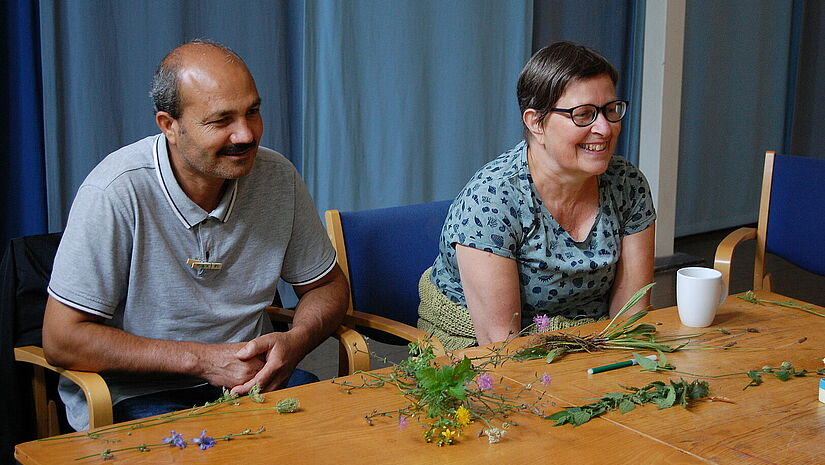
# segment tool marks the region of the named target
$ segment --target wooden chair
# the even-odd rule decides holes
[[[336,250],[338,263],[350,282],[351,299],[345,324],[380,342],[398,345],[425,339],[431,336],[416,327],[418,318],[418,282],[422,272],[432,265],[437,255],[440,233],[451,202],[442,201],[398,207],[350,212],[327,210],[325,216],[327,231]],[[444,354],[444,348],[440,341],[432,337],[431,342],[437,354]]]
[[[729,234],[717,247],[714,268],[721,271],[726,282],[730,282],[730,271],[734,249],[743,241],[756,239],[753,286],[753,290],[772,291],[772,279],[765,266],[766,253],[770,253],[781,257],[799,267],[816,274],[825,276],[825,181],[825,159],[819,159],[777,154],[769,150],[766,154],[763,175],[758,223],[756,228],[747,227],[738,229]]]
[[[112,424],[113,418],[111,396],[104,379],[97,373],[69,370],[54,366],[47,362],[43,352],[41,330],[47,295],[46,289],[51,272],[54,258],[60,239],[60,233],[25,237],[13,240],[3,260],[3,327],[25,329],[3,340],[4,359],[8,350],[13,347],[13,360],[31,365],[31,387],[37,439],[67,432],[63,403],[56,394],[56,377],[48,372],[65,376],[82,388],[88,405],[90,429]],[[340,326],[334,335],[341,345],[339,372],[346,374],[369,367],[366,342],[362,336],[349,327]],[[295,311],[270,305],[266,310],[273,322],[291,322]],[[8,360],[4,360],[3,371],[7,376],[16,377],[20,368]],[[26,413],[20,408],[5,413],[3,422],[13,422]],[[4,392],[9,400],[24,397],[21,392]],[[21,433],[14,442],[34,439],[29,432]],[[7,402],[6,408],[13,408],[13,402]],[[3,430],[13,427],[3,423]]]

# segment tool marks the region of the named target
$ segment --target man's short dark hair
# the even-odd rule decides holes
[[[528,109],[537,110],[539,123],[543,123],[550,109],[554,107],[570,82],[593,77],[605,74],[609,76],[615,86],[618,80],[618,72],[601,54],[590,48],[567,41],[560,41],[547,46],[536,52],[524,67],[520,74],[517,85],[517,96],[521,115]]]
[[[206,39],[195,39],[181,45],[168,53],[159,64],[153,76],[150,93],[153,103],[154,114],[160,111],[168,112],[175,119],[180,118],[183,106],[178,85],[181,61],[179,51],[181,47],[192,45],[199,45],[215,47],[225,52],[229,59],[238,61],[245,65],[242,59],[232,50],[226,46],[217,42]]]

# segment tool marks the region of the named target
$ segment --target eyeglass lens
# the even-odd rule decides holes
[[[586,126],[592,124],[597,118],[600,108],[593,105],[583,105],[576,108],[571,114],[574,123],[579,126]],[[617,122],[621,120],[625,114],[627,105],[622,101],[615,101],[607,104],[601,109],[606,119],[610,122]]]

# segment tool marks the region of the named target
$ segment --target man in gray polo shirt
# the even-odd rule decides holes
[[[160,135],[150,136],[110,154],[92,171],[78,190],[54,265],[43,329],[44,350],[50,363],[68,368],[101,372],[111,388],[116,422],[142,417],[215,399],[221,385],[243,395],[257,383],[266,391],[286,384],[298,362],[341,324],[348,299],[348,287],[306,188],[293,166],[281,154],[258,146],[263,129],[259,108],[261,100],[252,77],[243,61],[229,49],[211,42],[193,41],[171,51],[158,66],[152,91]],[[300,298],[291,330],[275,333],[263,309],[273,301],[279,279],[291,283]],[[72,426],[80,430],[88,426],[84,397],[74,384],[61,379],[60,391]]]

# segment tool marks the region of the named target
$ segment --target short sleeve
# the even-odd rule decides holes
[[[516,233],[519,229],[518,206],[516,190],[507,179],[484,177],[471,180],[453,204],[444,229],[445,239],[450,244],[459,244],[493,253],[508,258],[515,258],[518,246],[518,238]]]
[[[621,198],[619,209],[621,225],[619,232],[621,236],[631,235],[643,231],[655,222],[656,216],[649,185],[643,173],[637,168],[622,158],[618,158],[619,162],[614,168],[615,181],[613,187],[617,191],[617,197]]]
[[[304,183],[294,168],[294,198],[293,225],[291,235],[285,255],[282,270],[282,278],[291,285],[302,285],[311,283],[326,275],[334,266],[336,257],[335,252],[323,226],[312,199]]]
[[[70,215],[57,253],[49,286],[49,294],[59,301],[74,308],[111,319],[117,307],[125,299],[132,246],[132,220],[126,209],[110,191],[94,186],[85,185],[80,188],[71,208]]]

